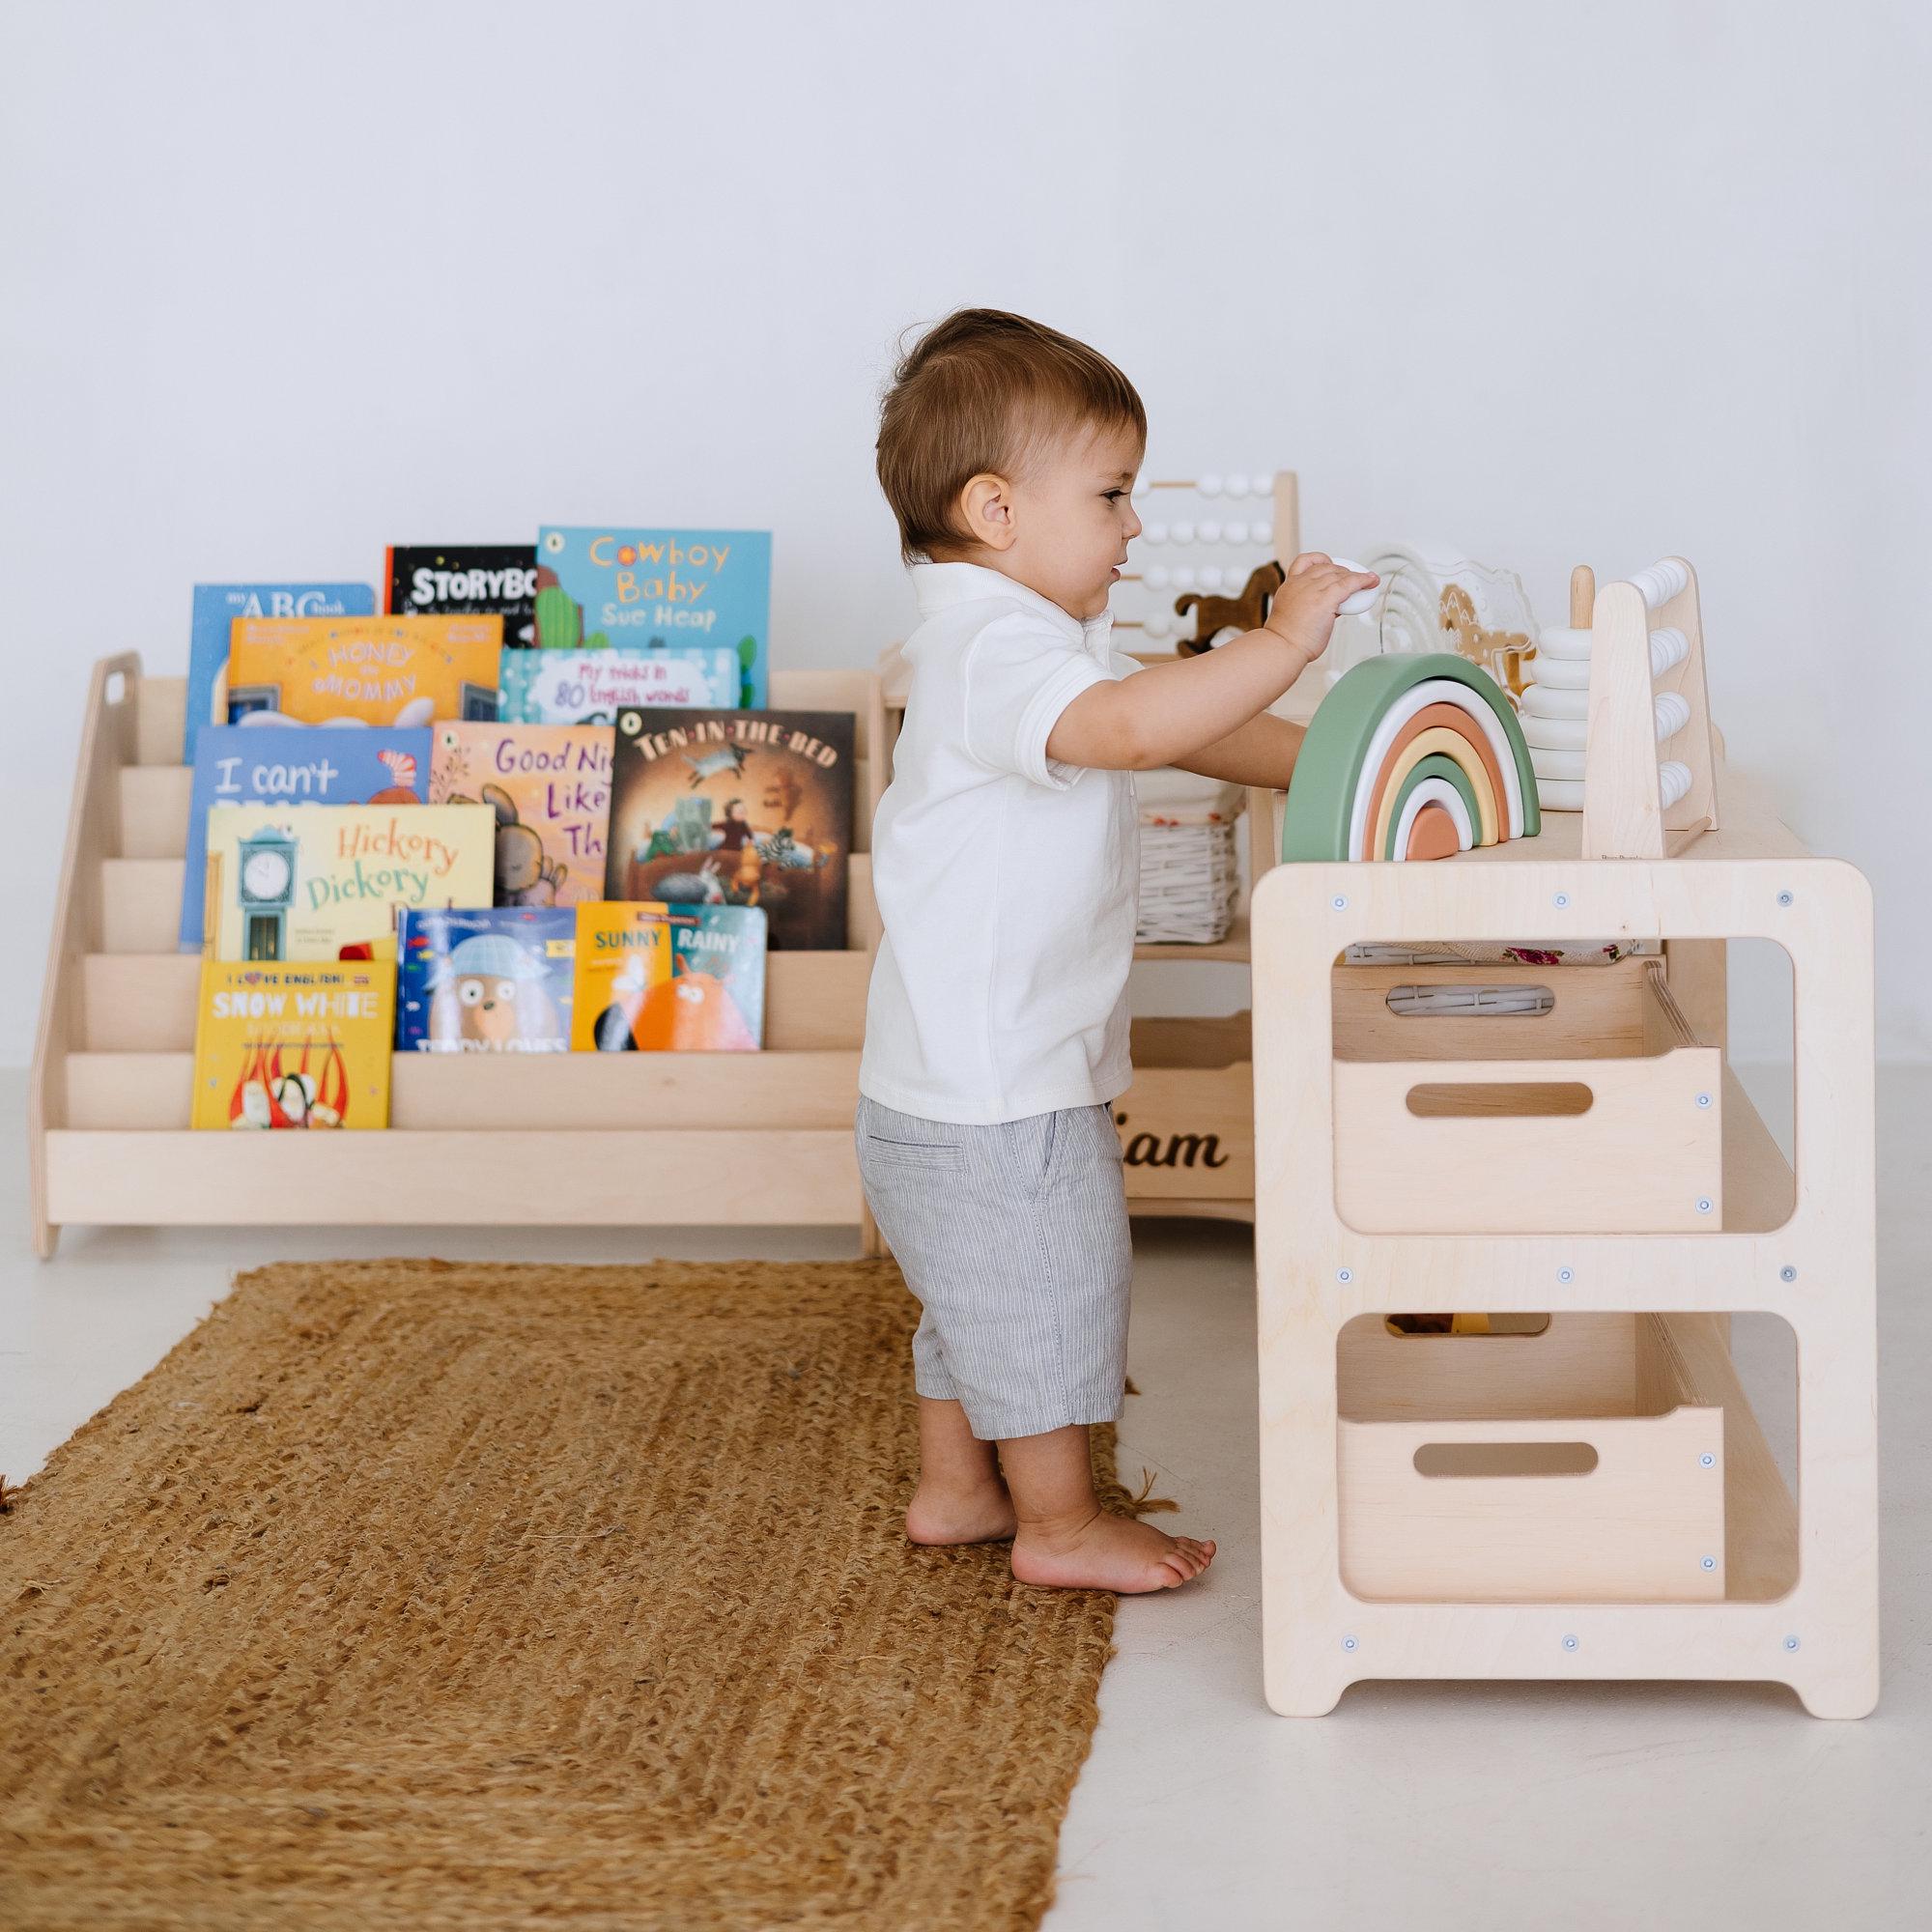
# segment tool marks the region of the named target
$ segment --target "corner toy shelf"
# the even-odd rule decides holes
[[[771,953],[767,965],[766,1051],[754,1054],[394,1056],[390,1128],[330,1134],[223,1134],[187,1128],[199,958],[176,951],[191,774],[181,762],[185,680],[144,676],[136,654],[98,662],[90,691],[30,1088],[30,1160],[37,1252],[51,1255],[63,1225],[853,1225],[872,1247],[851,1136],[867,986],[879,927],[870,884],[869,830],[879,785],[883,723],[878,679],[867,671],[774,672],[773,704],[856,713],[856,762],[847,949]]]
[[[1862,1717],[1878,1698],[1872,952],[1870,890],[1850,865],[1814,857],[1758,803],[1719,781],[1704,705],[1701,622],[1690,565],[1669,559],[1627,583],[1574,580],[1572,621],[1591,640],[1583,811],[1547,813],[1541,831],[1431,864],[1296,862],[1272,868],[1254,896],[1254,979],[1265,1665],[1269,1703],[1286,1715],[1321,1716],[1360,1678],[1704,1679],[1786,1682],[1818,1717]],[[1791,957],[1795,1172],[1723,1063],[1725,945],[1732,938],[1771,939]],[[1428,972],[1338,965],[1352,942],[1577,942],[1661,940],[1664,960]],[[1731,1362],[1728,1318],[1739,1309],[1778,1315],[1796,1336],[1797,1495],[1788,1490]],[[1423,1017],[1387,998],[1393,980],[1537,982],[1555,996],[1545,1013]],[[1669,782],[1661,781],[1657,736],[1686,712],[1655,701],[1668,689],[1692,720]],[[1487,1318],[1443,1333],[1458,1310]]]

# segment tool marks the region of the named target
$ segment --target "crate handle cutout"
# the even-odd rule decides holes
[[[1532,1339],[1547,1332],[1551,1321],[1548,1313],[1397,1313],[1384,1317],[1385,1331],[1399,1339],[1520,1340]]]
[[[1412,1459],[1415,1471],[1426,1478],[1499,1478],[1588,1475],[1598,1467],[1599,1456],[1595,1446],[1585,1440],[1527,1442],[1510,1441],[1482,1442],[1476,1441],[1424,1443],[1417,1448]]]
[[[1470,982],[1435,984],[1406,982],[1392,986],[1384,996],[1388,1010],[1404,1018],[1481,1017],[1511,1018],[1537,1018],[1548,1014],[1556,1005],[1554,991],[1547,985],[1500,985]]]
[[[1406,1108],[1413,1117],[1438,1119],[1578,1117],[1588,1112],[1595,1099],[1591,1088],[1579,1082],[1492,1082],[1419,1083],[1406,1095]]]

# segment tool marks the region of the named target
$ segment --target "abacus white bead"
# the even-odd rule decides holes
[[[1195,529],[1192,522],[1176,522],[1172,528],[1172,538],[1177,545],[1191,545],[1195,540]]]
[[[1254,472],[1252,486],[1255,496],[1264,497],[1271,495],[1274,486],[1275,474],[1274,470],[1263,470],[1259,469]]]
[[[1208,497],[1215,497],[1221,494],[1223,487],[1223,480],[1218,474],[1210,472],[1200,477],[1197,486],[1199,493]]]
[[[1246,472],[1231,472],[1225,480],[1225,491],[1229,497],[1237,499],[1247,497],[1250,489],[1250,480]]]
[[[1222,526],[1216,521],[1205,521],[1198,526],[1197,534],[1199,541],[1208,544],[1218,544],[1222,539]]]
[[[1159,545],[1165,543],[1169,536],[1168,526],[1164,524],[1155,522],[1145,524],[1142,533],[1144,540],[1151,545]]]
[[[1183,591],[1194,589],[1196,582],[1196,572],[1192,567],[1182,566],[1174,570],[1173,581],[1175,587]]]
[[[1143,582],[1150,590],[1165,589],[1170,580],[1170,573],[1165,566],[1156,565],[1147,569],[1143,574]]]
[[[1273,531],[1271,522],[1262,522],[1255,525],[1252,533],[1253,541],[1264,547],[1270,546],[1273,541]]]
[[[1223,571],[1217,566],[1210,565],[1203,568],[1199,574],[1199,582],[1203,589],[1209,591],[1217,591],[1221,589],[1223,582]]]
[[[1151,485],[1148,478],[1142,477],[1135,481],[1131,493],[1133,500],[1138,501],[1145,500],[1151,493]]]
[[[1174,630],[1174,619],[1164,612],[1157,611],[1151,614],[1145,619],[1143,628],[1146,635],[1156,639],[1166,639]]]
[[[1223,534],[1225,541],[1232,545],[1244,545],[1249,541],[1250,531],[1248,524],[1243,521],[1236,521],[1226,525]]]

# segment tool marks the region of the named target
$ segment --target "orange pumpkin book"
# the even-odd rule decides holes
[[[752,1051],[761,1046],[766,939],[766,918],[761,908],[685,908],[651,902],[587,901],[578,905],[572,1029],[572,1049],[603,1051]]]

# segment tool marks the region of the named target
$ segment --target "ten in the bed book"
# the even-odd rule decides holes
[[[772,950],[840,950],[846,944],[847,865],[852,838],[854,718],[849,712],[676,710],[639,707],[617,714],[605,890],[607,898],[758,907],[769,916]]]

